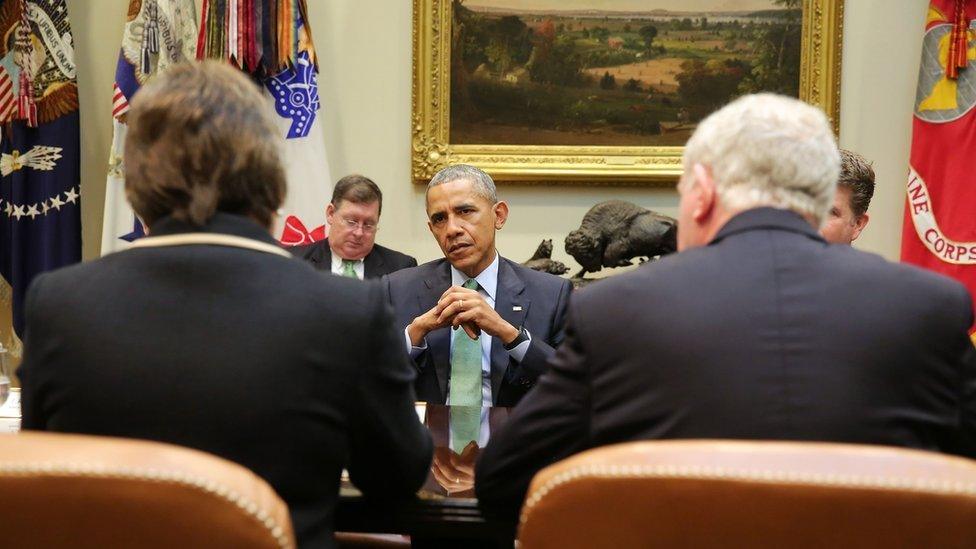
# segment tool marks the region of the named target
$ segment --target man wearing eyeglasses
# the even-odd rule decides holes
[[[326,209],[329,232],[328,238],[312,244],[292,247],[289,251],[295,256],[310,262],[316,269],[328,270],[337,275],[361,279],[376,279],[401,269],[418,266],[415,258],[374,243],[382,206],[382,194],[378,186],[370,179],[361,175],[349,175],[340,179],[335,185],[332,198]]]

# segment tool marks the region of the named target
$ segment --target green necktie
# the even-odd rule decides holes
[[[357,261],[344,259],[342,262],[343,270],[342,275],[345,277],[355,278],[358,279],[356,272],[354,267]]]
[[[480,338],[472,340],[460,326],[453,334],[453,348],[451,353],[450,398],[450,405],[455,406],[480,406],[482,402],[482,352]],[[462,285],[469,289],[475,289],[479,286],[475,279],[469,279]]]
[[[451,404],[449,414],[449,424],[452,447],[455,453],[460,454],[469,443],[473,441],[477,444],[480,432],[480,423],[482,408],[481,406],[458,406]]]

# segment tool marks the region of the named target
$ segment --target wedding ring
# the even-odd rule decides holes
[[[463,304],[463,300],[459,300],[459,305],[461,310],[465,309],[464,308]]]

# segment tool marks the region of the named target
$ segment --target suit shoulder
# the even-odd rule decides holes
[[[125,251],[117,252],[92,260],[70,265],[42,273],[35,277],[31,284],[37,284],[42,279],[44,283],[48,288],[73,287],[78,287],[79,281],[101,278],[106,271],[117,269],[125,263]]]
[[[906,285],[906,291],[918,294],[926,294],[946,300],[955,300],[968,303],[971,299],[969,291],[962,283],[948,276],[910,264],[897,262],[890,262],[879,256],[870,253],[852,250],[865,265],[871,265],[888,276],[880,276],[882,283],[886,277]]]
[[[374,252],[377,252],[384,256],[389,262],[399,265],[404,265],[410,267],[417,266],[417,261],[414,257],[381,245],[375,243],[374,248]]]
[[[523,280],[527,285],[531,285],[543,287],[559,288],[566,285],[571,285],[569,280],[552,274],[531,269],[506,258],[505,259],[512,268]]]
[[[319,241],[308,244],[286,247],[285,249],[294,257],[307,260],[313,256],[319,256],[322,252],[323,248],[328,246],[328,240],[321,240]]]
[[[584,307],[591,303],[598,308],[606,307],[606,303],[615,303],[629,295],[641,295],[643,299],[654,293],[675,294],[686,290],[686,285],[689,275],[710,270],[712,262],[718,260],[704,248],[695,248],[679,253],[670,254],[639,266],[633,270],[594,281],[574,292],[573,300],[577,306]]]
[[[401,269],[389,274],[385,277],[391,286],[413,284],[435,275],[439,268],[443,268],[446,260],[441,258],[422,264],[418,266]]]

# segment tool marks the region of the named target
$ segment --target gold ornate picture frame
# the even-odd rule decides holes
[[[681,173],[682,146],[618,146],[511,144],[468,144],[451,142],[451,92],[453,0],[413,0],[412,172],[412,179],[417,183],[425,183],[440,169],[449,164],[468,163],[482,168],[499,182],[510,181],[539,183],[671,185]],[[798,94],[800,99],[823,108],[837,132],[839,121],[842,23],[843,19],[843,0],[793,0],[793,4],[802,4]],[[602,40],[622,40],[603,36]],[[477,0],[465,0],[470,4],[476,4]]]

